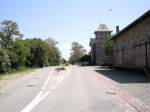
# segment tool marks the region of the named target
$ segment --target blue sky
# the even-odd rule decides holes
[[[45,39],[48,37],[52,37],[59,42],[58,46],[60,49],[63,57],[68,58],[70,53],[70,48],[71,42],[76,41],[80,43],[89,51],[89,43],[90,37],[94,37],[93,32],[98,29],[99,24],[103,23],[107,25],[111,30],[115,31],[115,25],[119,25],[121,30],[123,28],[145,12],[150,9],[150,0],[0,0],[0,21],[7,19],[16,21],[19,25],[21,33],[23,33],[25,38],[39,37]]]

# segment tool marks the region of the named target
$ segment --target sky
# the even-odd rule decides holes
[[[89,43],[91,37],[94,38],[94,32],[100,24],[106,24],[115,34],[115,27],[120,25],[120,29],[122,29],[129,24],[148,10],[150,9],[150,0],[0,0],[0,22],[7,19],[15,21],[19,24],[20,31],[24,36],[24,38],[28,38],[39,37],[43,39],[50,37],[54,38],[55,40],[59,42],[58,46],[60,49],[61,53],[64,58],[68,59],[70,54],[71,44],[74,41],[76,41],[83,45],[88,52],[90,50]]]

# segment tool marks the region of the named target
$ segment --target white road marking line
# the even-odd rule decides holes
[[[38,106],[38,102],[39,103],[51,92],[48,91],[44,94],[38,99],[37,100],[28,110],[27,112],[30,112],[37,104]]]
[[[36,99],[37,97],[37,99],[40,98],[44,91],[40,91],[41,92],[37,95]]]
[[[32,100],[30,104],[25,107],[21,112],[29,112],[40,102],[51,92],[49,91],[48,91],[44,94],[43,95],[44,91],[40,91],[39,94],[35,97],[36,98]],[[42,88],[44,90],[46,87],[49,81],[50,77],[52,73],[52,71],[51,71],[48,77],[47,78],[47,79],[44,84]],[[58,85],[68,74],[69,76],[69,74],[71,70],[70,68],[66,74],[66,76],[64,76],[60,77],[58,81],[57,80]],[[57,86],[55,85],[54,85],[50,88],[53,89]]]
[[[30,112],[32,109],[33,108],[42,100],[49,94],[49,91],[47,92],[43,95],[41,95],[45,92],[44,91],[40,91],[36,97],[32,100],[30,104],[25,107],[21,112]],[[48,76],[42,88],[42,90],[44,90],[48,84],[50,77],[53,72],[54,71],[51,71]]]
[[[44,99],[50,92],[51,91],[48,91],[38,99],[38,103]]]
[[[57,85],[63,80],[64,80],[66,76],[69,75],[69,74],[71,70],[72,69],[69,69],[66,74],[66,75],[64,75],[58,78],[56,84]]]
[[[51,75],[53,71],[51,71],[48,77],[47,78],[47,79],[44,84],[42,88],[44,90],[46,87],[49,81]]]
[[[32,102],[24,108],[21,112],[28,112],[32,109],[34,104],[36,103],[34,102],[38,102],[37,101],[43,93],[45,91],[40,91],[38,95],[33,99],[35,100],[32,100]]]

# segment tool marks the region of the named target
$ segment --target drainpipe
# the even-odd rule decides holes
[[[124,56],[123,52],[123,48],[121,49],[122,53],[122,66],[123,64],[123,54]]]
[[[147,52],[148,52],[147,46],[147,42],[145,42],[146,54],[146,67],[148,67],[148,56]]]

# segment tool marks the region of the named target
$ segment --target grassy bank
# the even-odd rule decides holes
[[[17,77],[15,78],[20,77],[21,77],[27,74],[35,71],[37,69],[35,68],[21,68],[17,70],[12,70],[6,73],[4,73],[0,74],[0,80],[5,80],[9,79]]]

